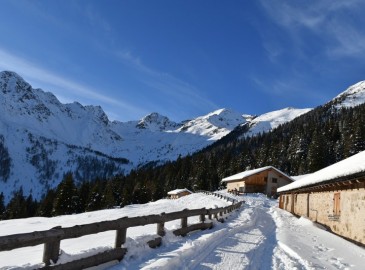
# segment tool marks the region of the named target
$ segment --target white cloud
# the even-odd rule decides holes
[[[335,46],[328,48],[327,53],[331,56],[351,56],[355,57],[360,56],[361,58],[365,57],[364,52],[365,54],[365,35],[364,31],[355,28],[347,24],[343,24],[336,22],[330,24],[329,30],[337,42],[337,46]]]
[[[140,78],[143,83],[150,87],[154,88],[168,97],[175,100],[182,101],[189,105],[189,107],[193,106],[197,108],[206,108],[206,110],[211,110],[219,107],[208,98],[204,97],[199,90],[194,86],[171,75],[167,73],[158,71],[151,68],[142,63],[141,59],[139,57],[135,57],[130,51],[120,51],[115,53],[120,60],[127,64],[141,74]]]
[[[14,55],[0,48],[0,69],[14,71],[25,77],[28,80],[38,82],[48,87],[55,87],[58,89],[62,89],[62,94],[60,94],[60,100],[70,100],[67,94],[74,96],[78,96],[84,99],[90,100],[94,100],[96,105],[100,102],[114,106],[118,106],[122,111],[123,109],[134,112],[140,112],[144,110],[126,103],[109,96],[101,94],[103,92],[80,83],[70,80],[46,70],[46,69],[39,67],[27,60]],[[53,93],[57,96],[58,93]]]
[[[297,100],[295,101],[303,100],[301,101],[307,100],[316,101],[315,104],[319,104],[323,101],[324,102],[328,101],[330,98],[320,91],[316,91],[316,89],[311,88],[307,83],[302,80],[298,80],[297,77],[281,79],[278,78],[274,79],[253,77],[251,78],[258,90],[264,92],[268,97],[272,96],[280,99],[291,100],[289,101]]]
[[[365,8],[365,3],[359,0],[337,1],[327,0],[313,1],[309,4],[308,2],[288,1],[268,1],[262,0],[261,3],[268,15],[279,25],[284,28],[291,34],[294,41],[300,41],[295,44],[300,47],[300,42],[306,44],[302,35],[304,29],[308,30],[317,36],[318,42],[325,48],[323,52],[330,57],[348,56],[355,57],[365,57],[365,31],[363,27],[365,21],[363,15]]]

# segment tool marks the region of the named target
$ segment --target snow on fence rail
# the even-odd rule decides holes
[[[157,224],[157,233],[158,237],[148,242],[148,245],[152,248],[159,246],[165,233],[164,223],[179,219],[181,220],[181,228],[173,231],[174,234],[184,236],[188,233],[195,230],[201,230],[214,227],[212,222],[205,222],[205,215],[211,220],[213,215],[218,220],[218,214],[221,216],[234,210],[240,208],[243,202],[241,201],[225,207],[210,209],[195,209],[191,210],[185,209],[181,211],[168,213],[162,213],[158,215],[153,215],[134,217],[123,217],[116,220],[99,222],[64,228],[60,227],[56,227],[49,230],[3,236],[0,237],[0,252],[19,248],[44,244],[43,262],[46,266],[41,269],[78,269],[90,267],[98,265],[115,260],[122,260],[127,250],[122,247],[126,240],[127,229],[131,227],[142,226],[150,224]],[[115,230],[116,232],[114,248],[87,258],[80,259],[63,264],[55,264],[59,257],[61,240],[76,238],[87,235],[108,231]],[[200,216],[200,223],[194,224],[188,226],[187,217]]]
[[[196,192],[198,193],[202,193],[208,195],[212,195],[222,199],[228,200],[226,201],[231,202],[234,204],[237,202],[238,202],[238,200],[234,198],[227,196],[218,192],[214,192],[208,191],[200,190]]]

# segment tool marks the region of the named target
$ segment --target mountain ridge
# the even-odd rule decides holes
[[[220,109],[197,118],[176,123],[156,112],[148,115],[139,120],[125,122],[111,121],[101,107],[89,105],[84,106],[77,102],[63,104],[51,93],[38,89],[34,89],[18,75],[14,72],[0,72],[0,161],[8,166],[0,172],[0,188],[5,191],[8,198],[12,192],[23,186],[25,193],[33,193],[35,198],[39,198],[48,188],[53,188],[60,182],[62,175],[68,171],[75,173],[77,181],[90,180],[96,177],[110,177],[116,174],[124,174],[137,167],[152,162],[159,164],[192,154],[208,146],[224,137],[240,126],[249,125],[248,132],[242,136],[254,136],[260,133],[269,131],[311,110],[287,108],[257,116],[236,113],[228,109]]]

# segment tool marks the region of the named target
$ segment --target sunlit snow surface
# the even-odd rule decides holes
[[[224,269],[231,270],[240,269],[363,269],[365,262],[365,249],[351,243],[324,230],[319,226],[304,218],[298,219],[287,212],[277,208],[277,201],[269,199],[262,195],[251,195],[243,197],[246,203],[241,209],[226,216],[225,223],[215,222],[214,228],[210,230],[193,232],[186,237],[174,237],[171,231],[179,227],[179,221],[170,222],[166,223],[167,234],[163,239],[162,247],[151,249],[144,243],[155,236],[156,225],[128,229],[126,246],[129,250],[125,258],[119,263],[115,262],[98,268],[114,270],[125,269]],[[165,212],[177,211],[186,208],[219,207],[229,205],[227,202],[211,195],[193,194],[177,200],[162,200],[144,205],[133,205],[120,209],[91,212],[77,215],[63,216],[52,218],[31,218],[0,222],[0,231],[1,235],[37,230],[44,230],[58,225],[70,226],[105,220],[116,219],[123,216],[135,216]],[[100,234],[61,242],[62,255],[60,261],[64,262],[110,248],[113,244],[115,232],[108,232]],[[10,264],[16,268],[27,263],[29,268],[41,266],[42,246],[38,246],[0,253],[0,266],[4,269],[11,269]],[[191,218],[188,223],[198,222],[198,218]]]
[[[358,105],[363,104],[365,101],[365,81],[361,81],[351,86],[343,92],[333,99],[337,101],[336,108],[349,107],[354,107]]]
[[[263,114],[253,119],[250,124],[250,128],[248,132],[243,136],[253,136],[259,133],[268,132],[282,124],[283,124],[292,120],[299,116],[308,112],[313,109],[308,108],[306,109],[285,108],[283,109]]]
[[[322,169],[314,173],[304,176],[298,180],[288,185],[286,185],[278,189],[278,192],[282,192],[299,188],[315,184],[318,184],[330,180],[363,172],[365,171],[365,151],[361,152],[341,161],[329,166]]]

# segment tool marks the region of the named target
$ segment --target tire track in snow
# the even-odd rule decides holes
[[[243,210],[241,213],[232,223],[239,225],[225,232],[224,238],[211,244],[208,249],[192,258],[191,263],[187,263],[185,269],[215,269],[219,270],[224,269],[245,269],[249,270],[266,269],[288,269],[308,270],[313,269],[308,262],[304,260],[297,254],[295,256],[287,249],[276,240],[276,225],[272,215],[271,204],[266,198],[264,200],[252,201],[249,207]],[[247,222],[247,216],[250,212],[250,222]]]
[[[190,270],[195,268],[199,269],[203,269],[200,264],[203,259],[205,258],[221,244],[225,241],[227,235],[231,235],[245,227],[252,227],[256,220],[255,215],[251,218],[252,209],[246,209],[243,211],[232,213],[228,218],[233,220],[231,221],[225,221],[228,223],[220,224],[218,223],[211,231],[213,232],[208,231],[202,232],[201,235],[196,238],[192,234],[191,237],[193,239],[189,239],[177,249],[158,255],[163,259],[157,259],[141,269],[188,269]]]

